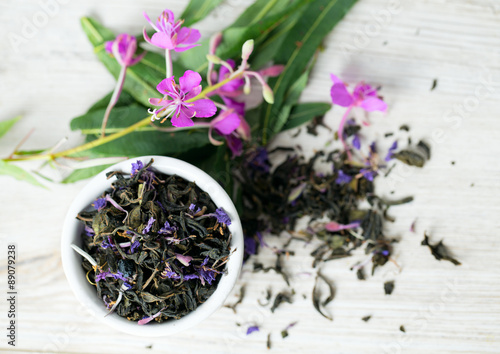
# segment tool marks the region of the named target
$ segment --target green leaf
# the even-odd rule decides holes
[[[263,141],[264,145],[271,137],[279,132],[285,123],[279,117],[279,112],[291,84],[303,73],[312,57],[324,38],[343,17],[348,10],[352,7],[357,0],[316,0],[307,5],[302,15],[287,36],[281,46],[275,61],[277,63],[285,65],[285,69],[278,78],[269,80],[275,96],[274,105],[265,104],[261,120],[261,125]]]
[[[34,185],[39,187],[46,188],[45,186],[40,183],[37,179],[27,172],[21,168],[17,166],[7,162],[3,160],[0,160],[0,175],[8,175],[18,180],[28,182]]]
[[[279,50],[288,33],[293,27],[301,16],[301,12],[297,12],[292,14],[274,29],[269,34],[263,42],[256,45],[251,60],[251,66],[253,70],[258,70],[270,62],[272,62]]]
[[[112,164],[106,164],[104,165],[94,166],[86,168],[78,169],[72,172],[71,174],[61,181],[61,183],[66,183],[64,184],[72,183],[95,176],[97,174],[110,166],[112,166]]]
[[[222,2],[222,0],[191,0],[186,8],[180,17],[180,18],[184,20],[184,26],[188,27],[204,18]]]
[[[313,60],[310,64],[307,70],[301,75],[297,79],[290,87],[288,91],[278,115],[275,120],[275,128],[273,129],[278,129],[282,130],[282,128],[286,123],[289,118],[291,111],[293,107],[298,101],[302,92],[305,88],[307,84],[312,67],[314,66],[315,60]]]
[[[287,19],[291,14],[310,0],[293,0],[292,2],[279,0],[279,12],[273,11],[269,13],[254,11],[246,17],[244,16],[246,12],[240,18],[245,17],[245,21],[234,22],[239,26],[232,25],[223,31],[223,40],[216,53],[220,57],[225,60],[231,58],[238,59],[241,54],[241,49],[243,44],[246,40],[253,39],[256,47],[266,39],[270,32]],[[206,58],[209,47],[208,41],[204,41],[201,46],[189,50],[180,55],[178,61],[183,67],[191,69],[200,73],[204,73],[208,66]],[[289,6],[283,6],[285,2]],[[275,0],[270,3],[277,3]]]
[[[98,110],[103,110],[105,111],[110,101],[113,92],[111,92],[105,96],[101,99],[92,105],[87,112],[88,113]],[[117,102],[114,107],[115,108],[126,106],[130,105],[137,102],[130,94],[124,91],[123,90]],[[102,119],[104,117],[101,117],[101,121]]]
[[[127,92],[136,100],[145,106],[149,106],[149,98],[156,97],[161,97],[160,93],[155,89],[159,82],[165,78],[165,59],[162,55],[148,51],[144,58],[137,64],[127,69],[127,74],[123,89]],[[94,47],[94,51],[99,59],[116,79],[118,77],[121,67],[115,59],[105,51],[105,42],[112,40],[116,37],[113,32],[103,26],[94,19],[85,16],[81,20],[82,27]],[[173,66],[174,74],[177,78],[186,70],[175,62]]]
[[[109,134],[114,133],[132,125],[145,118],[148,116],[147,108],[141,105],[135,103],[128,106],[115,107],[110,113],[108,124],[106,128],[106,133]],[[100,134],[103,116],[105,112],[105,109],[100,108],[98,109],[92,110],[81,116],[74,118],[69,125],[72,130],[81,130],[83,134],[92,135],[96,135]],[[154,127],[146,127],[140,129],[154,131]]]
[[[131,157],[147,155],[161,155],[175,157],[182,153],[195,148],[199,148],[209,144],[208,135],[206,129],[200,130],[181,131],[173,133],[167,133],[155,130],[153,131],[137,131],[102,145],[97,146],[85,152],[73,155],[76,156],[107,157],[120,156],[124,156]],[[86,143],[94,140],[98,137],[94,135],[87,135]]]
[[[331,109],[331,104],[325,103],[304,103],[293,106],[289,118],[284,126],[283,126],[282,130],[286,130],[290,129],[295,128],[313,119],[313,118],[322,116]]]
[[[0,122],[0,138],[8,132],[17,121],[21,119],[21,116],[19,116],[17,117],[3,121]]]

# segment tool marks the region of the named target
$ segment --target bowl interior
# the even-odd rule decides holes
[[[194,166],[183,161],[172,158],[160,156],[145,156],[118,163],[110,167],[93,178],[80,192],[71,205],[65,219],[61,244],[61,252],[63,267],[71,288],[81,303],[97,318],[116,329],[131,334],[145,336],[161,336],[176,333],[193,326],[204,320],[221,307],[234,286],[240,273],[243,257],[243,232],[236,208],[223,188],[211,177],[203,171]],[[109,189],[114,178],[106,179],[106,173],[110,171],[117,171],[130,172],[132,162],[142,161],[145,166],[152,158],[154,159],[153,168],[158,171],[170,175],[175,174],[189,181],[193,181],[203,190],[208,193],[217,207],[222,207],[230,217],[232,222],[229,228],[232,234],[231,247],[232,252],[227,263],[227,273],[222,276],[216,290],[205,303],[201,304],[197,309],[178,320],[171,320],[160,323],[154,322],[141,326],[135,323],[115,314],[104,317],[108,312],[102,300],[97,297],[95,288],[87,281],[85,272],[81,266],[81,257],[69,246],[73,243],[80,246],[83,224],[75,218],[77,214],[88,207],[103,191]]]

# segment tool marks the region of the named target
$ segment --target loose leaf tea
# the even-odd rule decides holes
[[[386,295],[391,295],[394,289],[394,281],[388,281],[384,283],[384,290]]]
[[[444,245],[442,240],[438,242],[439,243],[433,245],[429,243],[429,237],[425,232],[424,234],[424,239],[421,244],[424,246],[428,246],[431,251],[432,255],[438,260],[446,260],[451,262],[455,265],[461,265],[461,263],[450,255],[448,250],[446,246]]]
[[[143,167],[142,161],[133,162],[130,176],[120,171],[109,172],[106,177],[117,177],[111,184],[112,189],[104,192],[93,204],[94,210],[81,212],[77,217],[85,224],[82,236],[82,249],[96,262],[95,267],[84,257],[82,264],[90,283],[96,286],[97,296],[110,311],[141,325],[151,321],[162,322],[168,319],[178,319],[193,311],[213,294],[223,273],[230,254],[231,233],[228,228],[232,221],[222,208],[218,208],[207,193],[203,191],[194,183],[175,175],[166,175],[153,170],[151,161]]]

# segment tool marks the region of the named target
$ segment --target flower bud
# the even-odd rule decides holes
[[[254,47],[254,40],[248,40],[243,44],[242,51],[242,58],[244,61],[248,60],[249,57],[253,51]]]
[[[273,104],[274,102],[274,95],[272,90],[268,85],[264,85],[266,86],[263,86],[263,92],[262,90],[263,97],[266,102],[270,104]]]

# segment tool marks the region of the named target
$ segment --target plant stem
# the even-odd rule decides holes
[[[113,93],[109,103],[106,109],[102,124],[101,131],[101,138],[105,138],[105,129],[112,109],[117,102],[121,94],[125,79],[126,76],[127,66],[122,64],[120,73]]]
[[[4,161],[9,162],[18,161],[41,160],[53,160],[57,158],[67,156],[91,149],[115,140],[131,133],[140,128],[148,125],[151,120],[151,115],[114,134],[99,138],[95,140],[77,147],[54,153],[49,153],[30,155],[14,158],[8,158],[2,160]],[[209,93],[216,90],[231,81],[243,75],[243,71],[239,72],[236,72],[230,77],[212,86],[209,86],[198,95],[186,102],[192,102],[205,97]]]
[[[166,78],[172,77],[173,75],[173,69],[171,56],[169,48],[165,50],[166,69]]]

